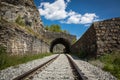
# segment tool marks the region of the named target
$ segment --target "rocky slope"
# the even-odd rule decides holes
[[[33,0],[1,0],[0,3],[0,45],[1,45],[6,48],[7,52],[12,54],[13,55],[29,53],[41,53],[48,52],[49,50],[49,46],[46,42],[44,37],[43,39],[44,31],[44,30],[42,22],[40,18],[39,13],[35,5],[34,4]]]
[[[21,25],[27,26],[30,27],[36,32],[38,32],[42,34],[43,32],[43,27],[42,22],[40,18],[38,10],[37,10],[35,5],[34,4],[33,0],[1,0],[0,7],[0,17],[1,17],[6,20],[10,22],[19,22],[20,26]],[[21,19],[22,24],[20,22]]]

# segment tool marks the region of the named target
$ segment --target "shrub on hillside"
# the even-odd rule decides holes
[[[25,26],[25,23],[21,16],[20,15],[16,18],[15,22],[20,25],[23,26]]]
[[[105,65],[103,68],[103,70],[107,71],[111,73],[119,79],[120,79],[120,52],[114,52],[110,54],[105,54],[105,55],[100,57],[100,61],[104,63]]]

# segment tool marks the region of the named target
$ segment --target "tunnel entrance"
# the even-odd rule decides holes
[[[62,44],[64,47],[63,52],[66,53],[70,53],[70,42],[66,39],[62,38],[58,38],[54,40],[51,42],[50,48],[50,52],[53,52],[54,47],[58,44]],[[59,48],[58,47],[58,49],[59,49]]]

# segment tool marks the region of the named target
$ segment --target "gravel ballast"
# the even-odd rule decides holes
[[[74,80],[74,77],[76,76],[73,75],[71,67],[67,58],[64,54],[61,54],[57,59],[44,69],[44,70],[37,74],[33,76],[33,80]],[[84,76],[88,78],[87,80],[116,80],[118,79],[113,76],[108,72],[106,72],[99,68],[85,61],[81,60],[80,59],[70,55],[68,55],[74,62],[78,67],[81,73],[85,75]],[[58,55],[59,54],[53,54],[55,55],[48,56],[44,58],[35,60],[22,64],[15,66],[10,67],[6,69],[0,71],[0,80],[11,80],[20,75],[40,65]]]
[[[34,60],[23,64],[20,64],[16,66],[12,66],[6,69],[0,71],[0,80],[11,80],[20,75],[38,66],[44,63],[45,62],[46,62],[54,57],[58,55],[59,54],[53,54],[55,55],[48,56],[41,59]]]
[[[78,58],[74,56],[70,56],[69,54],[69,56],[77,65],[81,71],[84,75],[84,76],[88,78],[88,80],[117,80],[117,78],[116,78],[108,72],[106,72],[99,68],[85,61],[81,60]]]
[[[38,74],[34,76],[33,80],[74,80],[74,76],[72,72],[72,69],[69,62],[67,58],[64,54],[61,54],[56,60],[47,67],[44,69],[46,70],[44,70]]]

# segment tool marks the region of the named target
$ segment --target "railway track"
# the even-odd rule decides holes
[[[61,54],[53,58],[47,62],[43,63],[45,64],[40,65],[37,67],[17,77],[12,80],[87,80],[87,78],[85,78],[77,66],[71,58],[66,54],[67,55],[63,54]]]
[[[88,78],[83,75],[85,74],[81,73],[81,71],[75,62],[67,55],[66,55],[69,61],[71,66],[73,69],[73,73],[75,77],[74,79],[77,80],[88,80]]]
[[[57,55],[57,56],[42,64],[36,67],[25,73],[13,79],[14,80],[27,80],[25,79],[30,80],[31,80],[33,76],[38,72],[36,71],[41,71],[51,63],[60,55]]]

